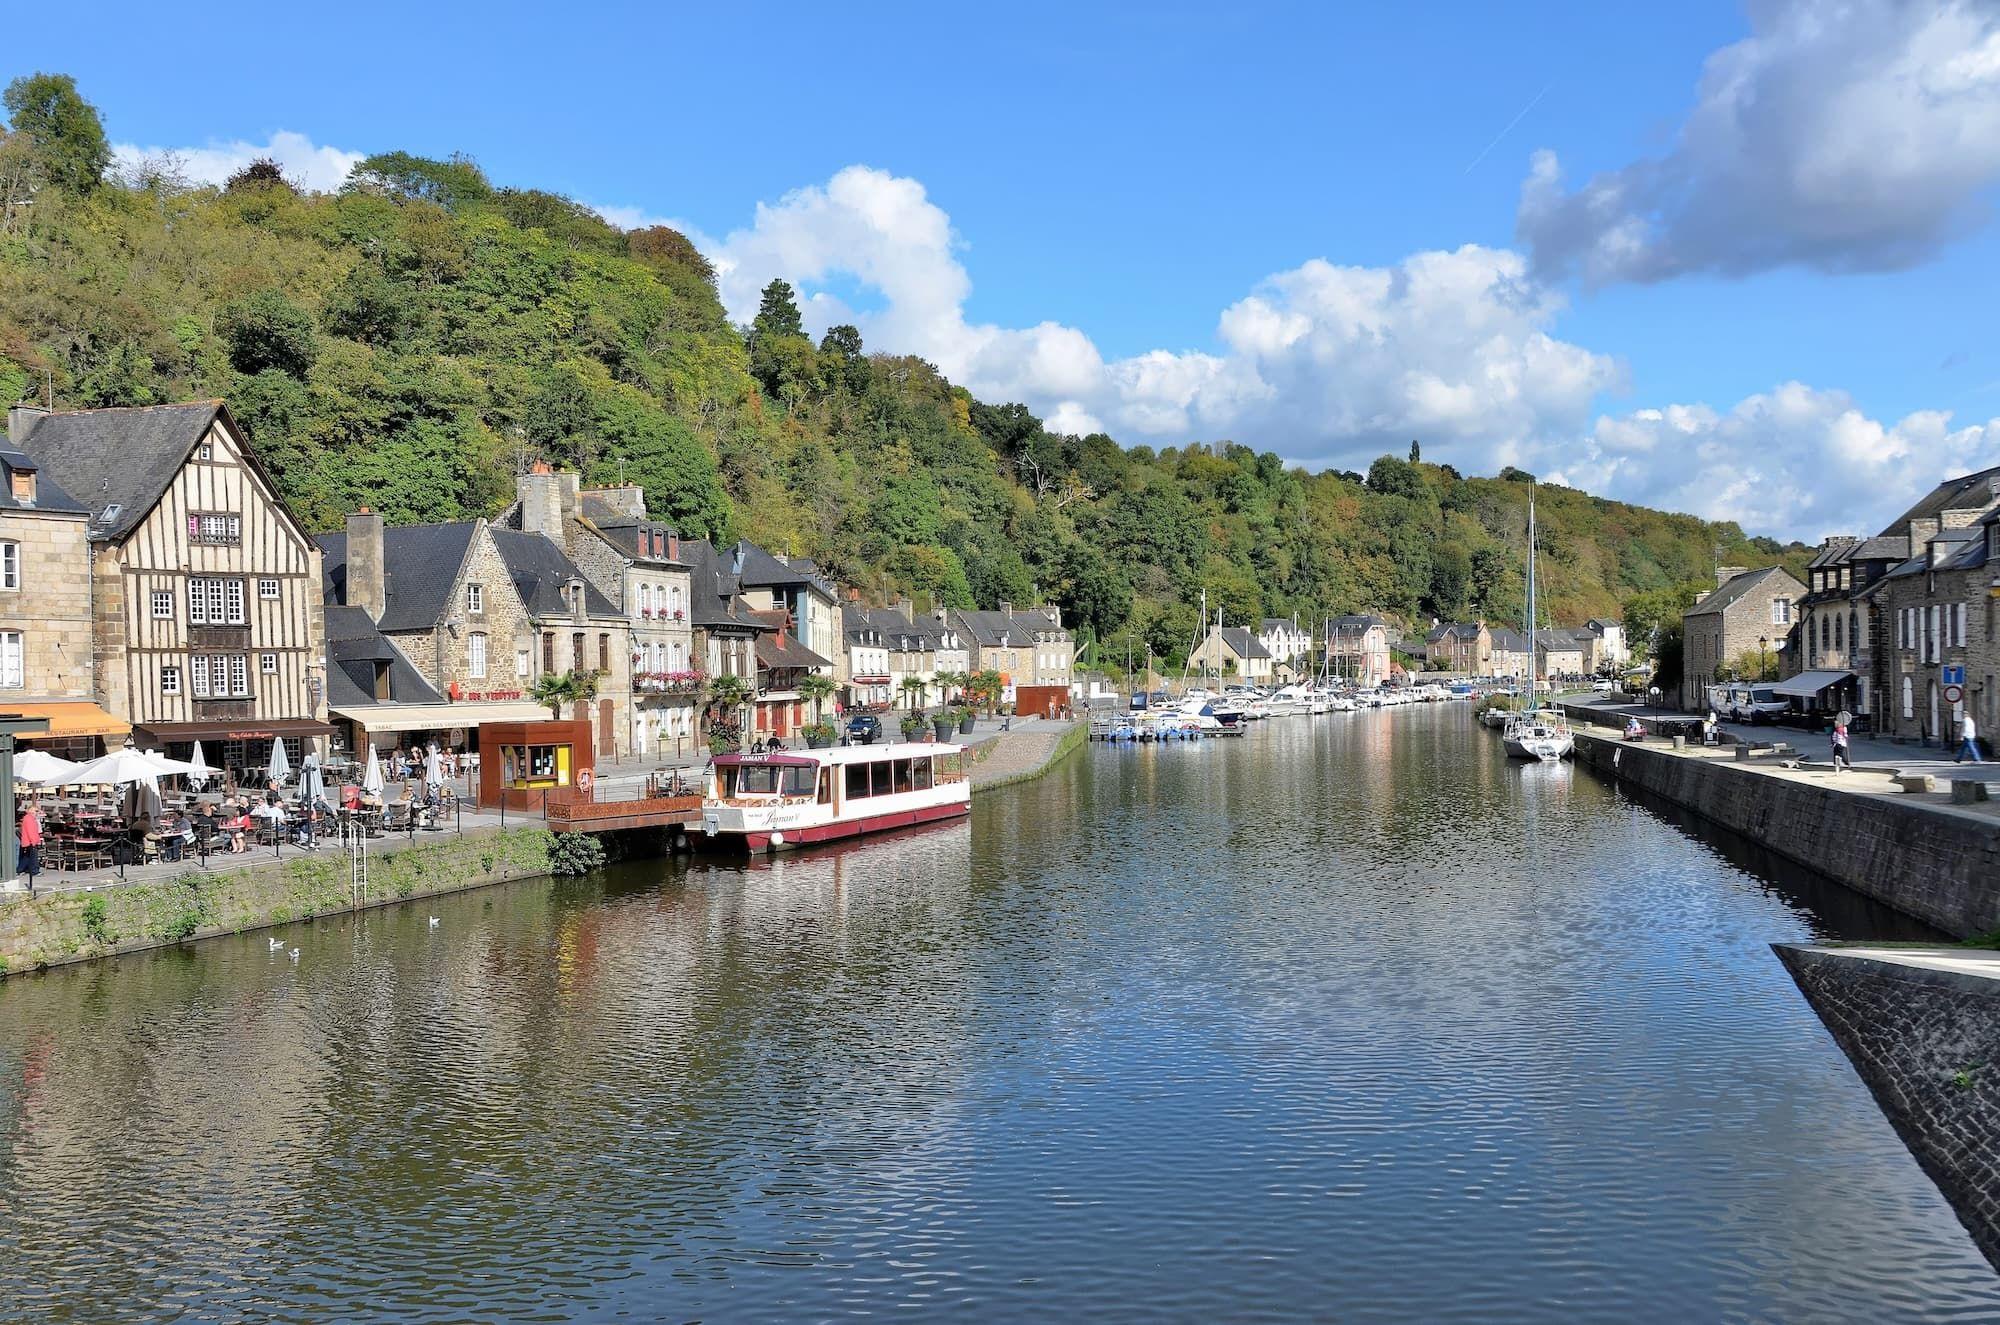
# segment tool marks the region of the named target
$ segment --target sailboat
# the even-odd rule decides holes
[[[1536,657],[1536,636],[1538,623],[1536,597],[1536,528],[1534,502],[1529,502],[1527,574],[1527,622],[1529,705],[1527,709],[1509,716],[1503,729],[1503,743],[1509,757],[1534,761],[1559,761],[1573,753],[1574,741],[1565,716],[1559,708],[1541,706]]]

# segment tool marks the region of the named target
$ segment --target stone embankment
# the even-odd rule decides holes
[[[1597,772],[1660,797],[1760,843],[1769,850],[1948,933],[1964,938],[2000,930],[2000,818],[1989,804],[1974,807],[1951,805],[1949,796],[1901,790],[1891,774],[1786,768],[1782,759],[1737,760],[1732,750],[1675,749],[1663,741],[1624,742],[1615,735],[1578,731],[1576,758]]]
[[[530,828],[472,828],[436,841],[368,854],[366,884],[355,881],[349,852],[336,846],[276,859],[221,865],[228,858],[211,857],[212,872],[190,862],[185,871],[170,878],[77,890],[48,891],[0,904],[0,974],[14,973],[252,929],[546,874],[549,870],[549,834],[538,826]]]
[[[970,777],[974,794],[981,794],[1038,777],[1084,744],[1088,730],[1086,722],[1061,723],[1042,721],[1027,729],[1000,733],[991,740],[974,746],[971,753]]]
[[[1949,949],[1833,947],[1779,944],[1777,954],[1918,1161],[1942,1191],[1987,1257],[2000,1270],[2000,953]]]

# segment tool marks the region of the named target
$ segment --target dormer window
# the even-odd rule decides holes
[[[37,484],[35,472],[31,470],[10,470],[10,486],[12,499],[17,503],[23,505],[33,505],[36,499]]]
[[[482,614],[484,610],[484,588],[482,583],[467,583],[466,588],[466,609],[469,614]]]

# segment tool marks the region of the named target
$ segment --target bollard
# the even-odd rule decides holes
[[[1684,750],[1686,746],[1686,736],[1677,734],[1672,737],[1672,745],[1675,750]]]

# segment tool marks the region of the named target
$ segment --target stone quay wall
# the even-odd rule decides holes
[[[1906,965],[1802,945],[1778,944],[1774,950],[1924,1169],[1939,1187],[1986,1256],[2000,1270],[2000,979]]]
[[[1750,766],[1679,756],[1664,748],[1578,732],[1575,758],[1603,775],[1633,784],[1766,846],[1770,850],[1952,935],[1963,937],[2000,931],[2000,820],[1907,801],[1894,794],[1848,791],[1826,784],[1783,777]]]
[[[183,873],[160,881],[108,885],[93,891],[63,890],[0,903],[0,974],[9,974],[302,920],[318,916],[548,874],[550,833],[538,827],[517,829],[479,828],[433,843],[368,854],[368,885],[358,892],[351,884],[349,852],[338,847],[210,872],[191,862]]]

